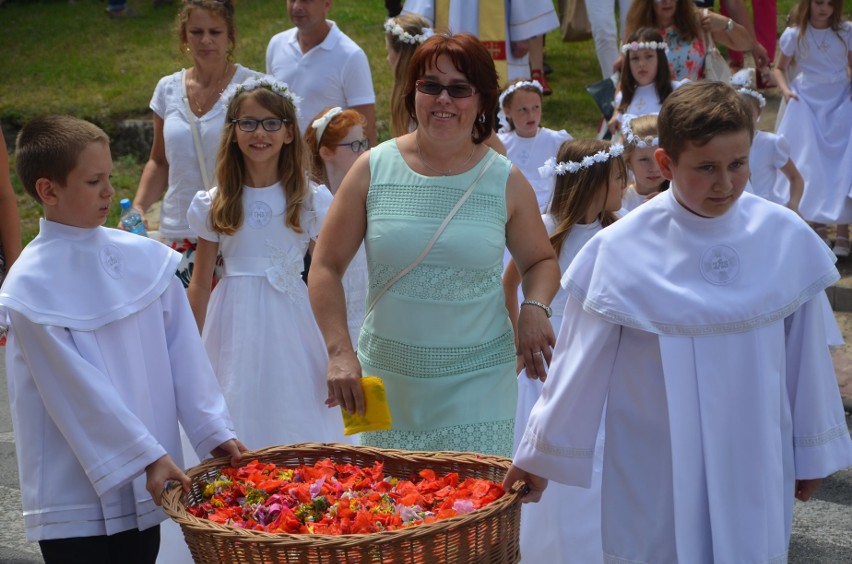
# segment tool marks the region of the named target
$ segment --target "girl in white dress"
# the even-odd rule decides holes
[[[336,194],[344,177],[360,154],[369,149],[369,141],[364,134],[365,118],[356,110],[335,107],[324,110],[318,114],[312,122],[312,126],[306,130],[305,138],[311,155],[311,176],[314,181],[327,187],[332,195]],[[349,331],[353,346],[356,350],[361,327],[365,317],[368,286],[368,268],[365,248],[362,244],[348,266],[342,280],[346,301],[346,309]]]
[[[636,208],[642,203],[667,189],[669,182],[663,177],[654,155],[659,144],[657,122],[657,114],[651,114],[637,117],[627,114],[623,116],[622,135],[625,144],[624,159],[626,165],[631,174],[631,180],[622,197],[622,209],[619,215],[620,217]]]
[[[271,77],[255,78],[225,92],[229,100],[226,123],[217,161],[218,188],[197,193],[188,211],[189,224],[199,236],[195,272],[187,292],[204,342],[237,429],[250,449],[301,442],[340,442],[344,440],[341,413],[325,407],[327,358],[325,346],[309,305],[306,286],[301,278],[305,253],[313,244],[330,201],[329,191],[311,185],[306,176],[307,154],[297,121],[296,99],[287,86]],[[212,271],[219,251],[224,259],[223,277],[211,293]]]
[[[510,84],[503,92],[499,98],[501,130],[497,135],[506,148],[506,155],[521,171],[534,189],[540,210],[544,213],[550,203],[554,187],[553,178],[542,178],[537,170],[546,160],[555,156],[562,143],[574,138],[564,130],[555,131],[540,126],[542,115],[543,87],[538,81],[519,80]]]
[[[542,174],[557,177],[552,206],[542,217],[559,260],[560,271],[564,274],[576,254],[594,234],[615,221],[627,179],[626,168],[622,157],[623,146],[600,140],[581,139],[564,142],[558,152],[558,159],[550,158],[542,168]],[[598,433],[594,474],[590,490],[551,482],[546,493],[538,504],[525,504],[522,508],[520,545],[522,560],[530,563],[549,562],[592,564],[603,562],[601,534],[601,480],[604,432],[602,425]],[[540,396],[543,381],[529,378],[523,368],[523,357],[518,358],[518,404],[515,420],[515,449],[522,438],[531,409]],[[511,320],[517,331],[518,305],[518,290],[521,280],[515,264],[511,262],[504,275],[503,285]],[[552,315],[550,319],[554,332],[558,335],[568,294],[564,288],[560,288],[551,303]]]
[[[621,49],[627,60],[627,64],[623,70],[614,100],[615,112],[608,124],[611,132],[615,134],[621,129],[622,115],[627,114],[638,116],[659,112],[663,102],[668,95],[687,80],[673,81],[666,53],[666,44],[659,32],[655,29],[643,27],[630,34]]]
[[[804,189],[804,179],[790,156],[790,146],[786,138],[782,135],[760,130],[756,127],[766,103],[765,97],[754,89],[755,71],[751,67],[738,71],[731,79],[731,83],[748,104],[751,109],[755,124],[755,133],[749,153],[749,168],[750,178],[745,190],[774,202],[788,207],[797,213]]]
[[[849,72],[852,67],[852,25],[842,18],[843,0],[802,0],[796,8],[796,25],[784,31],[779,41],[781,53],[772,72],[788,105],[776,131],[791,140],[791,157],[800,169],[805,182],[804,192],[799,209],[803,218],[810,222],[819,235],[830,245],[826,224],[837,224],[837,235],[833,249],[838,258],[850,255],[849,224],[852,220],[852,162],[852,137],[849,133],[849,125],[852,121],[852,89]],[[799,73],[791,82],[787,81],[787,68],[794,61]]]

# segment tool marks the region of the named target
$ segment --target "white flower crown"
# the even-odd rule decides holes
[[[642,117],[630,114],[626,114],[622,116],[622,134],[628,143],[639,148],[655,147],[659,146],[659,140],[658,136],[641,138],[635,135],[631,127],[631,123],[636,117]],[[653,116],[657,114],[649,114]]]
[[[394,18],[389,18],[384,25],[385,32],[389,33],[396,37],[402,42],[408,44],[415,45],[424,43],[428,38],[435,34],[431,28],[421,28],[421,33],[416,35],[412,35],[406,31],[402,26],[398,24]]]
[[[229,105],[234,98],[240,94],[260,88],[265,88],[286,99],[292,104],[297,118],[300,117],[300,110],[299,105],[302,101],[301,97],[294,94],[287,84],[278,80],[270,75],[264,75],[252,78],[240,83],[231,85],[223,92],[221,97],[226,105]]]
[[[765,107],[766,103],[765,97],[754,89],[754,77],[755,71],[751,68],[745,68],[735,73],[730,80],[731,85],[737,89],[737,92],[753,97],[757,100],[760,108]]]
[[[316,130],[317,144],[318,148],[321,144],[321,140],[326,128],[333,118],[342,113],[343,109],[340,107],[333,107],[323,114],[323,115],[312,122],[311,127]]]
[[[629,43],[622,45],[621,50],[622,53],[626,54],[630,51],[635,51],[643,49],[651,49],[667,51],[668,47],[666,43],[653,41],[647,42],[640,42],[634,41]]]
[[[555,157],[550,158],[538,169],[539,173],[542,178],[548,178],[554,176],[561,176],[567,173],[575,173],[585,168],[588,168],[596,164],[605,162],[611,158],[615,158],[621,156],[624,150],[623,145],[619,144],[612,144],[608,151],[600,151],[592,155],[585,156],[580,162],[571,161],[565,162],[557,162]]]

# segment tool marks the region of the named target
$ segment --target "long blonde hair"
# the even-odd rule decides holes
[[[307,151],[297,121],[295,108],[289,99],[278,94],[266,87],[262,86],[255,89],[238,93],[228,104],[225,126],[218,150],[216,172],[218,187],[211,206],[210,218],[212,229],[218,233],[232,235],[241,227],[244,217],[242,199],[246,174],[245,159],[236,141],[236,125],[230,120],[237,119],[243,100],[252,99],[286,123],[281,126],[290,128],[293,138],[291,143],[283,145],[278,157],[278,177],[286,197],[285,226],[301,234],[303,230],[300,224],[300,214],[309,194],[307,175]]]
[[[626,167],[621,156],[610,158],[604,162],[585,167],[573,173],[569,172],[557,177],[550,212],[556,223],[556,227],[550,236],[551,245],[558,256],[565,241],[574,225],[582,222],[597,197],[600,190],[608,191],[617,188],[609,185],[612,167],[619,167],[623,176],[626,176]],[[562,162],[581,162],[586,156],[608,151],[611,145],[609,141],[590,139],[574,139],[563,142],[557,154],[557,161]],[[602,226],[608,226],[616,220],[616,215],[602,208],[597,214]]]

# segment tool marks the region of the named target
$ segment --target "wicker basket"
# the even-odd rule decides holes
[[[349,535],[273,534],[220,525],[188,514],[185,507],[202,501],[200,484],[229,464],[227,458],[218,458],[201,464],[187,471],[193,482],[190,493],[185,496],[177,485],[164,492],[163,507],[167,514],[180,525],[194,560],[197,564],[244,563],[299,563],[322,564],[413,563],[514,563],[519,561],[520,494],[509,493],[485,507],[468,514],[402,530]],[[456,472],[464,479],[470,477],[500,482],[511,461],[502,457],[453,452],[416,452],[337,444],[304,443],[290,446],[272,447],[248,453],[246,460],[257,459],[286,467],[309,465],[326,458],[341,463],[369,466],[378,460],[383,462],[386,475],[406,477],[430,467],[439,475]]]

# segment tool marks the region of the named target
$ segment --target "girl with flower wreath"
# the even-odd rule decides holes
[[[655,196],[668,188],[669,182],[663,177],[654,155],[659,143],[657,121],[657,114],[651,114],[637,117],[627,114],[623,118],[622,135],[624,140],[625,148],[623,157],[627,168],[631,174],[632,182],[628,185],[623,194],[621,215],[631,211],[647,200]]]
[[[621,76],[614,100],[615,112],[608,124],[610,131],[615,134],[621,127],[623,114],[637,116],[659,112],[663,102],[668,95],[688,80],[676,81],[672,79],[666,53],[667,47],[659,32],[651,28],[641,28],[630,35],[621,50],[627,58],[627,64]]]
[[[554,156],[563,142],[574,138],[564,130],[555,131],[541,126],[544,87],[536,80],[515,80],[501,94],[499,99],[501,130],[497,135],[506,148],[506,155],[521,171],[530,183],[535,191],[540,211],[544,212],[549,205],[553,192],[554,183],[552,178],[542,178],[538,173],[539,164]]]
[[[625,165],[621,155],[624,147],[602,140],[578,139],[563,142],[556,158],[551,157],[540,170],[543,177],[556,177],[552,206],[542,217],[549,234],[551,244],[558,257],[560,271],[563,275],[579,250],[596,233],[616,220],[627,176]],[[604,434],[602,425],[598,433],[594,475],[590,489],[568,486],[551,482],[547,494],[538,504],[525,504],[522,508],[520,544],[523,561],[589,564],[601,563],[603,559],[600,523],[602,458]],[[528,378],[522,357],[518,357],[518,402],[516,411],[514,449],[520,443],[532,408],[540,396],[544,379]],[[515,264],[511,262],[504,275],[503,283],[507,306],[513,325],[516,329],[519,312],[518,291],[521,279]],[[553,314],[550,319],[554,332],[558,336],[568,295],[567,289],[560,288],[551,303]]]
[[[301,277],[305,253],[314,243],[331,198],[327,190],[310,183],[306,175],[308,156],[297,120],[297,99],[286,84],[268,76],[247,81],[226,91],[227,115],[217,160],[217,188],[197,193],[187,213],[190,226],[199,238],[195,273],[187,293],[205,346],[234,421],[249,448],[304,442],[345,442],[340,412],[325,407],[327,357],[320,332],[310,309],[306,287]],[[223,277],[211,292],[212,273],[219,251],[224,261]]]
[[[414,14],[407,13],[387,20],[384,25],[386,43],[387,61],[391,68],[394,76],[391,98],[391,133],[394,138],[413,131],[414,122],[405,107],[403,90],[406,82],[406,76],[411,58],[416,49],[433,34],[429,21],[424,17]]]
[[[852,23],[843,20],[843,0],[801,0],[797,6],[794,24],[784,31],[779,41],[781,52],[773,73],[787,105],[776,132],[796,141],[790,145],[791,157],[799,168],[805,181],[804,191],[799,208],[801,216],[811,224],[821,238],[831,247],[826,224],[837,224],[837,232],[833,247],[834,255],[847,258],[850,254],[849,225],[852,221],[852,140],[849,134],[849,125],[852,121],[852,90],[849,73],[852,68]],[[799,73],[793,80],[788,81],[787,71],[794,62]]]

